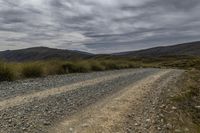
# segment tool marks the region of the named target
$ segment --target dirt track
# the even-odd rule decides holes
[[[179,70],[144,69],[143,69],[128,70],[114,71],[107,72],[94,73],[84,78],[84,74],[80,75],[75,75],[74,77],[83,76],[83,78],[73,82],[60,85],[43,89],[31,89],[30,92],[22,89],[15,93],[11,90],[8,91],[10,95],[5,97],[1,97],[0,106],[0,133],[13,133],[29,132],[33,133],[44,132],[57,133],[55,132],[66,133],[98,133],[105,132],[103,133],[122,132],[157,132],[166,131],[166,129],[158,128],[159,125],[153,122],[156,118],[154,111],[151,105],[155,106],[160,93],[163,89],[167,89],[166,86],[170,85],[173,80],[174,83],[183,72]],[[141,114],[142,110],[152,110],[146,114]],[[144,101],[148,96],[152,96],[148,100],[153,101],[149,103]],[[0,88],[5,94],[6,89]],[[34,80],[30,80],[27,84],[34,82]],[[54,76],[49,79],[54,81]],[[46,82],[42,82],[38,84],[43,84]],[[12,86],[10,83],[7,87]],[[69,77],[62,77],[66,79]],[[134,115],[129,117],[130,114]],[[139,109],[141,112],[137,112]]]

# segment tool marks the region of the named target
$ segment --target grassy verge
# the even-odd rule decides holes
[[[185,73],[185,78],[183,82],[182,81],[182,86],[183,87],[179,88],[179,93],[172,99],[177,105],[181,110],[185,117],[190,118],[191,122],[193,126],[193,130],[195,128],[198,133],[200,132],[200,83],[200,71],[198,70],[193,69]],[[186,123],[190,122],[187,119]]]
[[[0,62],[0,81],[11,81],[15,79],[15,74],[13,69],[9,64],[2,62]]]
[[[149,58],[140,58],[118,57],[109,57],[103,56],[105,57],[98,57],[86,60],[67,61],[59,60],[40,61],[24,62],[19,63],[11,62],[5,63],[7,62],[0,62],[0,81],[12,81],[17,79],[32,78],[58,74],[78,73],[82,72],[101,71],[117,69],[138,68],[152,67],[159,68],[176,68],[183,69],[187,70],[185,74],[179,82],[177,92],[171,92],[174,96],[170,99],[169,110],[167,113],[170,122],[174,123],[178,128],[187,127],[192,130],[189,131],[193,133],[200,133],[200,57],[171,57]],[[179,110],[177,112],[170,114],[169,113],[171,110],[171,106],[177,106]],[[169,99],[167,96],[164,100]],[[175,88],[171,90],[176,90]]]
[[[57,60],[40,61],[24,62],[18,63],[20,62],[0,62],[0,81],[10,81],[18,79],[31,78],[40,77],[50,75],[61,74],[76,73],[80,73],[95,71],[100,71],[117,69],[138,68],[154,67],[159,68],[171,68],[192,69],[190,68],[200,69],[200,57],[170,57],[148,58],[140,58],[108,56],[103,56],[101,57],[95,57],[90,59],[84,60],[69,61]]]
[[[199,133],[200,131],[200,107],[199,109],[200,101],[200,87],[199,83],[200,79],[200,71],[195,69],[191,69],[193,70],[187,70],[178,80],[178,81],[173,82],[171,86],[169,86],[168,91],[166,89],[164,93],[163,93],[161,97],[161,101],[164,101],[164,108],[161,108],[161,113],[164,114],[162,118],[164,119],[164,122],[169,132],[175,132],[188,133],[186,132],[193,133]]]
[[[126,60],[114,59],[116,60],[106,59],[97,59],[99,60],[93,59],[89,59],[91,60],[83,60],[69,61],[57,60],[41,61],[23,62],[19,63],[9,62],[1,62],[0,65],[0,81],[10,81],[18,79],[30,78],[41,77],[51,75],[63,74],[74,73],[82,73],[94,71],[100,71],[118,69],[135,68],[139,66],[134,61]]]

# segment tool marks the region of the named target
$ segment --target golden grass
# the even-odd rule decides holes
[[[177,93],[172,99],[173,102],[177,104],[177,105],[181,111],[185,116],[183,117],[187,117],[190,119],[181,122],[184,123],[185,123],[186,126],[188,122],[192,124],[194,130],[199,133],[200,129],[200,113],[199,109],[200,103],[200,83],[199,85],[200,79],[200,70],[194,69],[188,71],[183,75],[183,79],[181,82],[181,87],[180,85],[179,90]]]
[[[14,71],[12,67],[6,63],[0,62],[0,81],[11,81],[15,79],[15,75]]]
[[[92,60],[87,60],[67,61],[58,60],[40,61],[25,62],[19,63],[11,62],[7,63],[3,62],[0,63],[0,81],[9,81],[17,79],[30,78],[40,77],[44,76],[61,74],[76,73],[82,73],[94,71],[100,71],[118,69],[133,68],[137,67],[135,66],[137,65],[130,61],[112,60],[100,60],[90,59]]]
[[[139,58],[117,57],[97,57],[92,59],[71,61],[57,60],[36,61],[24,62],[18,63],[20,62],[10,62],[6,63],[4,62],[0,62],[0,81],[11,81],[16,79],[42,77],[42,76],[53,75],[61,74],[74,73],[81,73],[95,71],[100,71],[118,69],[139,68],[153,67],[158,68],[173,68],[190,69],[194,68],[196,69],[200,69],[200,58],[198,57],[171,57],[149,58]]]

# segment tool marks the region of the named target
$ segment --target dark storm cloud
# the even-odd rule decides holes
[[[200,8],[200,0],[119,0],[25,0],[0,0],[0,50],[39,46],[45,46],[70,49],[83,50],[91,52],[100,53],[133,50],[162,45],[166,45],[198,40],[200,35],[200,18],[199,14]]]
[[[23,17],[26,16],[26,12],[25,12],[22,10],[12,9],[14,10],[4,10],[0,12],[1,18],[3,18],[2,21],[3,24],[10,24],[15,23],[13,24],[20,23],[26,23],[26,18]]]

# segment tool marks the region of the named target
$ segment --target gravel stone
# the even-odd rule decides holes
[[[69,75],[53,76],[45,78],[33,79],[26,80],[22,81],[10,82],[5,82],[0,84],[0,90],[4,92],[8,92],[6,96],[2,95],[0,97],[0,100],[20,95],[34,92],[46,89],[65,85],[80,81],[83,81],[88,79],[92,79],[96,77],[104,76],[119,73],[129,72],[128,76],[121,76],[117,78],[112,80],[106,81],[93,85],[79,88],[74,90],[59,94],[50,96],[41,100],[36,99],[32,102],[2,110],[0,112],[1,119],[0,120],[0,132],[15,133],[20,133],[23,131],[34,133],[46,133],[51,126],[52,125],[66,117],[70,116],[95,103],[102,99],[119,91],[129,85],[147,76],[160,71],[160,69],[129,69],[127,70],[113,71],[101,72],[86,74],[77,74]],[[4,87],[9,90],[3,89]]]

